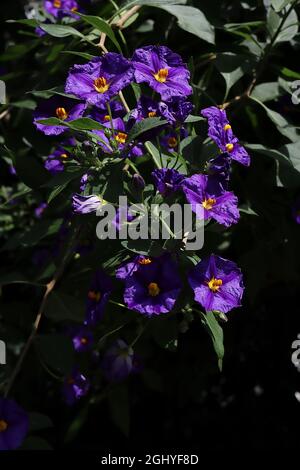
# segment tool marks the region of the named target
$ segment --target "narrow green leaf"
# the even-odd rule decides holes
[[[95,28],[101,32],[106,34],[107,36],[113,43],[115,45],[119,52],[122,52],[121,48],[112,29],[106,21],[99,17],[90,15],[86,15],[80,14],[81,19]]]
[[[215,316],[214,312],[210,311],[205,314],[201,312],[201,320],[211,337],[213,344],[214,349],[218,358],[218,365],[221,371],[222,369],[222,365],[224,354],[223,334],[223,330]]]
[[[131,130],[128,137],[128,142],[129,142],[135,139],[140,135],[145,132],[157,127],[161,126],[167,123],[167,121],[163,120],[158,117],[154,117],[152,118],[147,118],[135,124],[134,125]]]
[[[54,24],[48,24],[40,23],[40,28],[50,35],[54,37],[62,38],[64,37],[73,36],[83,38],[84,36],[83,34],[71,26]]]

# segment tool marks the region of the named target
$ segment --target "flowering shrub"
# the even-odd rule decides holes
[[[72,406],[74,423],[69,424],[66,442],[72,442],[88,417],[88,411],[107,400],[114,422],[125,434],[129,433],[128,384],[143,382],[151,389],[161,389],[159,374],[167,374],[167,361],[181,354],[186,377],[192,382],[192,369],[184,352],[192,331],[207,330],[216,356],[216,361],[204,336],[200,336],[208,353],[197,362],[202,369],[218,366],[221,372],[224,355],[223,327],[233,317],[241,315],[239,307],[254,299],[257,284],[263,285],[271,265],[266,260],[266,274],[261,271],[261,244],[275,228],[268,220],[278,206],[295,231],[299,222],[299,201],[296,195],[300,185],[298,168],[299,130],[290,111],[283,111],[290,92],[290,81],[300,75],[272,54],[295,46],[298,29],[296,2],[244,2],[234,8],[223,2],[220,10],[213,12],[209,6],[198,8],[198,2],[172,1],[95,2],[68,0],[48,0],[27,5],[27,19],[16,19],[11,34],[17,40],[2,53],[2,79],[7,83],[7,100],[1,112],[3,131],[1,155],[5,176],[1,188],[3,264],[0,273],[3,339],[8,346],[7,364],[0,372],[0,450],[17,448],[24,442],[24,448],[50,447],[46,440],[35,441],[30,433],[52,427],[40,398],[23,400],[21,389],[29,381],[63,409]],[[191,209],[189,229],[178,232],[164,213],[149,212],[152,205]],[[191,250],[189,245],[190,233],[202,233],[203,245]],[[285,209],[272,197],[284,191],[289,201]],[[141,220],[160,224],[155,236],[151,228],[137,225]],[[270,251],[283,244],[281,231],[269,246]],[[106,226],[103,214],[114,213]],[[157,367],[159,354],[163,354],[162,368]],[[24,37],[16,36],[21,23]],[[255,277],[260,270],[263,278],[259,283]],[[126,197],[126,205],[121,204],[120,197]]]

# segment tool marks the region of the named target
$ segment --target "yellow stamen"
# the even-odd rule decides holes
[[[71,8],[72,13],[73,12],[77,12],[78,11],[78,7],[74,6],[76,7]]]
[[[67,159],[68,157],[69,156],[65,153],[63,153],[59,156],[63,159]]]
[[[53,6],[56,8],[61,8],[61,0],[54,0],[53,2]]]
[[[231,129],[231,125],[230,124],[226,124],[224,127],[224,131],[230,130]]]
[[[154,297],[160,294],[160,289],[157,283],[153,282],[148,285],[148,292],[150,296]]]
[[[101,293],[99,292],[93,291],[89,291],[88,293],[88,297],[89,299],[98,303],[100,301],[101,297]]]
[[[147,265],[152,263],[152,260],[148,258],[145,258],[141,259],[138,261],[140,265]]]
[[[221,286],[222,286],[223,282],[221,279],[217,279],[213,277],[212,277],[210,281],[207,282],[209,289],[213,292],[217,292]]]
[[[104,117],[104,121],[110,121],[110,116],[109,115],[105,115]]]
[[[214,198],[207,198],[209,199],[205,199],[202,203],[202,207],[203,205],[204,209],[208,210],[212,209],[212,208],[216,203],[216,199]]]
[[[125,143],[127,139],[127,134],[122,132],[117,132],[119,133],[115,136],[115,140],[120,143],[122,144],[126,144]]]
[[[164,68],[161,68],[155,75],[154,73],[154,77],[158,82],[162,83],[165,83],[167,79],[169,73],[168,69]]]
[[[83,337],[82,337],[80,341],[82,345],[86,345],[88,342],[87,338]]]
[[[7,427],[8,427],[8,423],[6,421],[2,420],[0,420],[0,433],[6,431]]]
[[[155,117],[157,113],[155,112],[157,111],[151,111],[148,113],[148,117],[150,117],[148,118]]]
[[[178,143],[177,139],[175,138],[177,137],[170,137],[167,142],[169,147],[174,148],[176,148]]]
[[[108,84],[106,79],[103,77],[99,77],[94,80],[94,86],[95,90],[99,93],[104,93],[108,90],[110,85]]]
[[[66,120],[68,117],[68,113],[64,107],[58,107],[56,110],[56,114],[57,118],[61,119],[62,120]]]
[[[227,143],[229,144],[226,144],[226,149],[229,153],[233,151],[234,147],[235,146],[231,143]]]

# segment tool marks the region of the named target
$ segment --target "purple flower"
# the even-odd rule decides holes
[[[292,207],[292,216],[294,220],[297,224],[300,224],[300,198],[298,197],[294,203]]]
[[[35,208],[34,213],[36,218],[40,219],[41,218],[43,213],[48,206],[48,204],[44,202],[42,202],[39,206]]]
[[[98,270],[95,274],[91,283],[87,298],[87,305],[86,314],[85,325],[89,325],[94,326],[102,319],[106,305],[109,299],[109,297],[113,289],[112,279],[102,270]]]
[[[64,400],[70,406],[76,403],[77,401],[88,393],[90,387],[90,383],[88,379],[82,374],[78,370],[73,370],[71,375],[65,379],[63,386],[62,392]]]
[[[228,227],[233,224],[238,222],[240,216],[239,211],[237,206],[238,200],[234,193],[225,190],[219,179],[213,176],[209,176],[200,174],[196,174],[188,178],[186,178],[183,183],[182,187],[188,201],[191,205],[192,209],[196,214],[199,219],[205,219],[213,218],[219,223]]]
[[[223,186],[227,186],[229,179],[230,173],[231,159],[229,154],[227,153],[223,153],[212,159],[207,162],[206,169],[206,170],[210,176],[211,175],[218,177],[222,182]]]
[[[65,16],[70,16],[76,19],[80,17],[75,13],[80,10],[79,9],[78,1],[74,0],[44,0],[44,6],[45,10],[56,18],[62,19]]]
[[[101,363],[101,367],[106,378],[110,382],[119,382],[123,380],[128,377],[132,373],[137,372],[141,369],[137,361],[136,356],[132,348],[126,344],[123,340],[119,339],[107,350]]]
[[[136,108],[131,111],[130,115],[130,119],[133,119],[138,122],[146,118],[156,117],[160,117],[161,115],[158,104],[155,101],[148,97],[143,95],[141,97],[137,103]]]
[[[47,135],[59,135],[67,131],[69,129],[67,127],[59,125],[47,125],[38,123],[38,121],[46,119],[55,117],[67,122],[82,117],[83,114],[86,108],[86,105],[74,99],[58,95],[55,95],[49,99],[44,101],[38,106],[33,115],[34,117],[34,123],[37,129],[41,131]]]
[[[85,191],[88,181],[89,175],[87,172],[86,174],[85,174],[81,177],[80,184],[80,191]]]
[[[173,97],[168,103],[160,102],[159,107],[160,114],[172,125],[183,124],[186,119],[193,110],[193,106],[191,102],[187,101],[183,98]]]
[[[14,401],[3,398],[0,397],[0,451],[5,450],[13,450],[18,448],[22,443],[28,431],[29,427],[29,419],[27,413],[18,405]]]
[[[74,194],[72,200],[72,204],[73,210],[75,213],[82,214],[86,214],[90,213],[95,212],[102,206],[104,205],[104,201],[101,197],[96,195],[82,196],[78,194]]]
[[[133,68],[130,62],[121,55],[116,53],[107,53],[102,57],[96,58],[84,65],[76,65],[70,70],[66,85],[66,93],[74,94],[76,96],[87,101],[88,103],[100,106],[107,102],[121,90],[133,81]]]
[[[162,100],[166,101],[170,100],[173,96],[180,96],[185,97],[192,94],[192,89],[189,84],[190,74],[186,66],[179,55],[173,52],[168,48],[164,46],[147,46],[136,50],[132,59],[135,69],[135,78],[138,83],[145,82],[152,88],[161,95]]]
[[[87,351],[91,349],[93,345],[93,333],[85,326],[81,327],[78,327],[73,329],[71,333],[72,333],[72,338],[74,349],[78,352],[82,352]]]
[[[124,301],[128,308],[139,312],[149,317],[170,312],[173,308],[180,292],[182,285],[178,269],[177,263],[173,261],[169,254],[165,254],[158,258],[154,259],[138,257],[132,262],[130,262],[117,271],[117,277],[125,279]]]
[[[17,176],[17,173],[15,168],[14,165],[9,165],[9,172],[11,176]]]
[[[103,124],[109,122],[110,118],[106,104],[105,105],[104,103],[99,106],[95,107],[91,110],[90,117],[98,122]],[[115,100],[114,100],[109,103],[110,105],[113,120],[114,119],[118,118],[122,118],[126,115],[126,111],[124,107],[119,101]]]
[[[70,156],[70,153],[66,151],[63,147],[58,147],[52,154],[48,156],[46,160],[44,165],[47,170],[52,174],[55,174],[63,171],[64,169],[64,164]]]
[[[172,128],[167,128],[162,134],[160,138],[160,142],[163,147],[170,153],[177,152],[178,150],[179,144],[179,136],[182,141],[186,136],[187,138],[187,132],[185,128],[181,126],[180,130],[179,135],[178,137],[178,132],[177,132]]]
[[[163,168],[161,169],[156,169],[152,172],[152,176],[154,180],[157,189],[163,196],[167,196],[181,189],[184,180],[184,176],[177,171],[178,170],[172,169]]]
[[[231,159],[235,160],[246,166],[250,166],[250,157],[248,153],[244,147],[240,145],[238,139],[234,135],[230,124],[227,118],[226,111],[213,106],[201,111],[202,116],[208,119],[208,127],[209,125],[208,133],[209,137],[216,143],[222,152],[226,152],[230,154]]]
[[[209,257],[204,259],[194,267],[188,277],[190,285],[194,291],[195,300],[201,304],[206,311],[217,311],[226,313],[232,309],[241,305],[241,300],[244,289],[241,271],[235,263],[215,255]]]
[[[121,227],[127,223],[129,223],[133,221],[133,220],[137,217],[129,212],[129,208],[125,206],[120,206],[117,210],[116,215],[112,222],[112,225],[116,227],[117,231],[120,231]]]
[[[111,136],[112,137],[108,138],[104,130],[97,130],[93,131],[96,135],[100,136],[99,145],[105,153],[112,153],[117,150],[121,153],[121,156],[136,157],[142,156],[145,152],[144,151],[144,147],[142,143],[132,144],[127,145],[128,136],[132,123],[125,123],[121,118],[117,118],[112,121],[103,122],[103,126],[111,130]]]

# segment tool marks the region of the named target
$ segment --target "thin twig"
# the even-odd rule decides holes
[[[68,246],[60,264],[57,269],[54,275],[52,280],[46,285],[46,290],[43,297],[40,305],[39,310],[33,325],[31,333],[18,360],[16,365],[10,378],[7,385],[4,396],[7,397],[14,383],[14,382],[20,371],[24,360],[29,350],[39,328],[40,324],[45,308],[48,298],[51,293],[55,287],[57,282],[60,278],[63,272],[70,255],[73,251],[74,246],[76,242],[78,233],[80,228],[78,225],[71,238]]]
[[[122,15],[120,19],[115,24],[117,28],[122,29],[129,18],[130,18],[135,14],[136,14],[141,7],[142,6],[135,6],[133,7]]]

